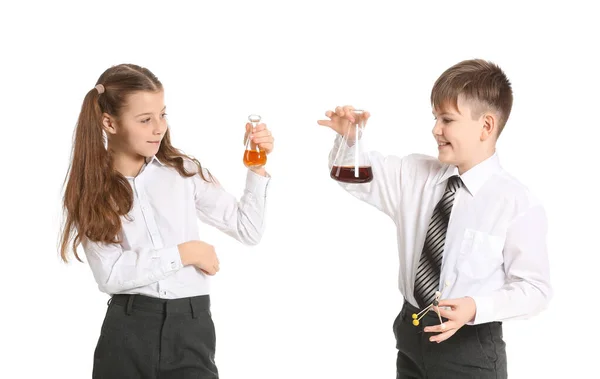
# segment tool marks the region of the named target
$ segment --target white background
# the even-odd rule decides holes
[[[164,84],[174,145],[201,160],[233,194],[240,196],[246,172],[241,162],[244,124],[249,113],[260,113],[277,140],[267,167],[273,178],[269,188],[266,232],[260,246],[248,248],[202,224],[202,238],[216,246],[223,267],[212,283],[213,314],[217,330],[217,362],[222,378],[394,378],[396,353],[391,325],[403,301],[397,290],[397,251],[394,225],[385,216],[342,191],[328,176],[327,155],[335,135],[315,122],[336,105],[352,104],[372,111],[368,133],[373,149],[401,155],[416,152],[436,155],[429,98],[432,83],[448,67],[464,59],[479,57],[499,63],[513,84],[516,104],[497,148],[503,166],[533,190],[546,206],[550,224],[549,248],[555,296],[547,311],[530,320],[505,323],[510,378],[575,377],[595,369],[598,329],[595,279],[600,250],[594,240],[599,231],[596,151],[600,139],[598,113],[598,23],[590,6],[574,0],[557,4],[549,2],[388,2],[372,1],[262,1],[176,2],[20,2],[0,7],[0,103],[2,107],[2,271],[0,376],[7,378],[90,378],[93,352],[109,297],[99,292],[86,263],[60,264],[57,251],[62,184],[68,166],[72,133],[84,95],[106,68],[118,63],[135,63],[150,68]]]

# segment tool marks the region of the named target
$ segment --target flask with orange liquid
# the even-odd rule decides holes
[[[245,153],[244,151],[243,161],[246,167],[251,167],[262,166],[266,164],[267,160],[267,156],[265,151],[259,148],[259,147],[256,143],[252,142],[250,138],[246,139]],[[262,118],[258,115],[253,114],[248,117],[252,128],[250,133],[252,133],[259,123]]]

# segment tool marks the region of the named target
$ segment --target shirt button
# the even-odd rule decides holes
[[[174,262],[171,262],[171,268],[174,269],[176,268],[176,262],[172,261]]]

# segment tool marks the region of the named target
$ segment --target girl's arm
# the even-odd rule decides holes
[[[124,250],[119,244],[110,244],[94,242],[85,239],[82,243],[87,259],[100,290],[108,294],[113,294],[148,285],[164,279],[184,267],[178,247],[173,246],[157,249]]]
[[[146,248],[137,250],[125,250],[118,244],[110,244],[94,242],[85,240],[82,244],[88,261],[100,290],[108,294],[119,293],[154,283],[164,279],[173,274],[183,267],[189,265],[193,265],[209,275],[213,275],[217,272],[218,261],[213,246],[201,241],[190,241],[174,246],[157,249]]]
[[[218,182],[206,182],[197,175],[193,176],[195,202],[199,218],[206,223],[213,226],[246,245],[254,245],[258,244],[263,234],[267,187],[270,180],[269,176],[263,176],[248,169],[244,193],[240,200],[226,191]],[[204,176],[209,176],[207,171]]]

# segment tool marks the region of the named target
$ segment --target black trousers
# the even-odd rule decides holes
[[[429,312],[420,321],[419,326],[414,326],[412,315],[421,311],[406,301],[400,313],[394,322],[394,332],[398,351],[397,362],[397,379],[420,378],[436,379],[440,378],[447,379],[489,379],[507,379],[507,358],[501,322],[494,322],[470,326],[466,324],[447,340],[439,343],[429,341],[430,337],[437,333],[425,333],[422,329],[426,326],[439,325],[439,319],[436,312]]]
[[[136,295],[114,295],[109,302],[108,308],[94,354],[93,378],[98,379],[142,379],[169,379],[173,378],[182,379],[189,378],[218,379],[218,373],[214,359],[216,339],[214,326],[210,311],[210,300],[208,295],[195,297],[169,300]]]

